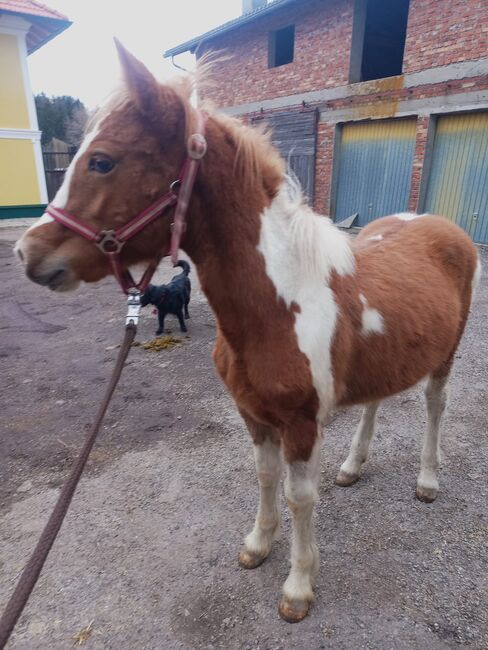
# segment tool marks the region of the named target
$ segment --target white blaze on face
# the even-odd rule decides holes
[[[99,122],[94,127],[85,137],[76,154],[70,164],[67,170],[62,184],[51,203],[55,207],[64,209],[68,203],[70,186],[76,164],[79,159],[86,151],[91,143],[99,132]],[[29,232],[40,226],[53,221],[52,217],[45,213],[25,232]]]
[[[270,207],[262,213],[260,240],[257,248],[262,254],[265,260],[267,274],[275,286],[278,296],[284,300],[288,307],[295,302],[300,308],[300,312],[295,314],[295,331],[299,348],[309,360],[313,382],[320,401],[319,422],[324,419],[334,400],[334,387],[331,358],[331,349],[337,318],[337,308],[332,291],[328,283],[330,272],[334,269],[340,276],[354,272],[354,257],[347,239],[327,218],[316,215],[307,207],[301,204],[301,196],[293,196],[294,189],[284,185]]]
[[[367,299],[363,294],[359,294],[359,298],[363,306],[362,317],[362,333],[365,335],[373,333],[380,334],[384,334],[384,323],[383,318],[379,311],[376,309],[369,307]]]

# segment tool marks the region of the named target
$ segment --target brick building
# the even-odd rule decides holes
[[[339,221],[357,212],[356,226],[385,214],[404,210],[437,212],[457,222],[478,242],[488,243],[488,0],[272,0],[243,0],[242,16],[165,52],[168,58],[190,50],[198,57],[208,51],[224,51],[232,56],[217,65],[211,98],[224,110],[252,122],[266,120],[273,128],[273,138],[296,172],[316,209]]]

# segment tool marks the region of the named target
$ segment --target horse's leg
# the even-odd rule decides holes
[[[316,430],[314,422],[314,435],[310,437],[310,454],[307,461],[299,460],[287,461],[295,452],[294,441],[284,437],[286,467],[285,492],[292,519],[291,569],[283,587],[283,594],[279,607],[280,615],[289,622],[297,622],[301,620],[307,615],[310,604],[314,600],[313,586],[319,567],[319,554],[315,539],[313,520],[313,512],[315,503],[318,499],[318,492],[320,452],[321,437]],[[303,444],[304,437],[298,443]]]
[[[247,417],[243,417],[253,438],[255,462],[259,486],[259,501],[257,513],[253,529],[245,538],[243,547],[239,555],[239,563],[243,568],[252,569],[260,565],[270,553],[273,541],[279,536],[280,524],[280,517],[278,499],[278,488],[282,471],[282,463],[280,439],[272,428],[255,422]]]
[[[352,441],[348,457],[342,465],[336,478],[336,484],[344,487],[352,485],[359,479],[361,467],[368,457],[368,451],[375,429],[376,415],[380,402],[373,402],[365,407],[357,430]]]
[[[437,475],[440,462],[440,422],[447,403],[447,384],[449,373],[438,375],[434,374],[429,377],[425,392],[427,407],[427,426],[421,458],[421,469],[418,476],[416,494],[419,499],[426,502],[433,502],[437,496],[439,488]]]

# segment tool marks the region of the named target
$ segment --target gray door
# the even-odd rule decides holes
[[[313,205],[315,180],[315,168],[317,125],[317,111],[308,111],[299,113],[295,112],[279,113],[252,120],[254,124],[264,121],[271,127],[273,144],[277,147],[285,160],[300,182],[304,193],[310,205]]]
[[[479,113],[461,114],[439,117],[435,135],[431,167],[423,210],[441,215],[455,222],[467,232],[475,242],[488,244],[488,111]]]
[[[335,205],[332,209],[336,221],[340,221],[356,213],[359,215],[356,225],[362,226],[379,217],[407,210],[410,191],[416,135],[416,119],[389,119],[345,124],[342,128],[339,152],[334,163],[337,168],[337,187]]]

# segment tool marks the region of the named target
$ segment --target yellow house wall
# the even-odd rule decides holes
[[[20,58],[20,54],[17,36],[13,35],[0,33],[0,128],[14,128],[27,129],[31,128],[27,105],[27,99],[25,93],[22,69]]]
[[[30,139],[10,139],[0,138],[0,206],[28,205],[41,203],[34,153],[34,145]]]

